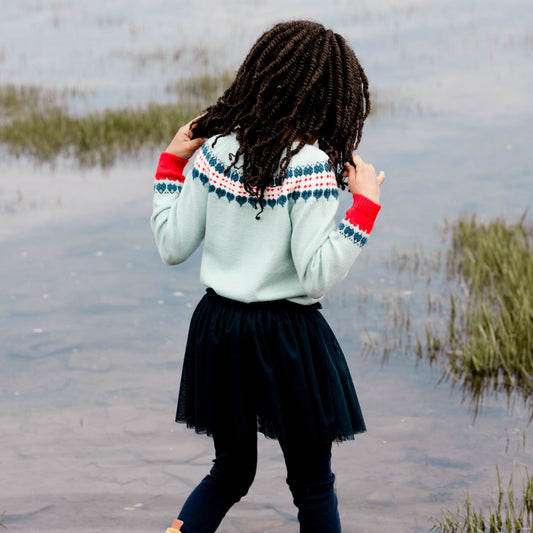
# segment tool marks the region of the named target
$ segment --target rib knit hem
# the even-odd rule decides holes
[[[345,219],[354,226],[359,226],[359,228],[368,234],[370,234],[373,228],[375,220],[381,208],[381,206],[363,195],[359,194],[353,194],[353,204],[346,212]]]
[[[183,171],[188,161],[189,160],[182,159],[168,152],[163,152],[160,156],[155,178],[159,180],[166,179],[177,181],[181,183],[185,182],[185,177]]]

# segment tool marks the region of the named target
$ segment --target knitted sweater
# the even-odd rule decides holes
[[[182,173],[187,161],[168,153],[161,154],[155,178],[153,206],[151,224],[158,250],[164,262],[171,265],[184,262],[204,240],[200,275],[202,283],[224,297],[243,302],[267,301],[285,299],[308,305],[320,299],[335,285],[344,279],[368,238],[381,206],[361,195],[353,195],[353,204],[338,225],[334,220],[339,204],[337,183],[326,154],[314,146],[307,145],[290,160],[286,178],[281,185],[268,187],[265,192],[265,208],[258,221],[253,198],[244,189],[241,170],[233,169],[226,177],[223,170],[231,164],[230,155],[236,153],[238,144],[234,134],[218,139],[214,147],[214,139],[207,140],[197,154],[193,167],[186,179]]]

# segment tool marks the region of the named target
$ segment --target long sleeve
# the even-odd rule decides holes
[[[327,198],[321,196],[316,199],[311,196],[306,201],[295,201],[291,211],[292,232],[291,239],[291,251],[297,274],[303,288],[308,295],[315,299],[321,298],[334,286],[344,279],[368,238],[379,210],[380,206],[362,195],[353,195],[353,203],[346,213],[341,223],[337,225],[334,220],[339,204],[336,193]],[[329,177],[320,176],[336,188],[335,177],[329,173]]]
[[[188,162],[168,153],[162,153],[159,162],[155,177],[153,204],[153,211],[151,219],[151,225],[159,253],[163,261],[169,265],[178,264],[184,261],[197,249],[205,235],[205,229],[207,194],[207,188],[203,181],[189,176],[185,178],[182,172]]]

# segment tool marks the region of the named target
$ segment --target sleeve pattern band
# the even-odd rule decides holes
[[[381,208],[381,206],[368,198],[360,194],[353,194],[353,205],[348,209],[345,216],[338,229],[341,234],[355,244],[361,247],[366,243],[371,232],[376,218]]]

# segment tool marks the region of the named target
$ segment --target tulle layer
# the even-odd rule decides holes
[[[366,429],[354,386],[342,351],[331,329],[316,306],[304,306],[285,301],[246,304],[222,298],[209,289],[193,313],[189,331],[179,393],[176,421],[185,423],[199,433],[215,434],[229,438],[241,440],[252,438],[258,430],[268,437],[280,440],[303,439],[307,441],[328,442],[347,440]]]

